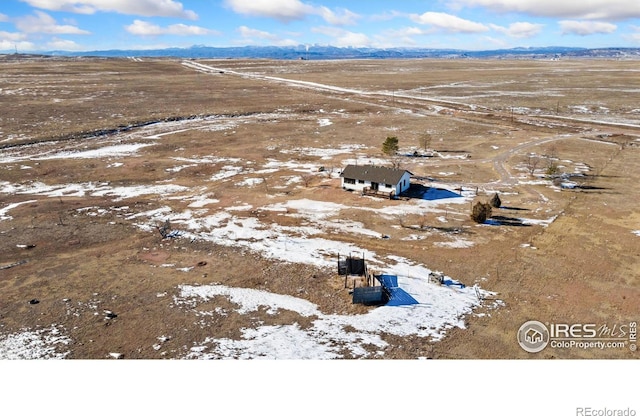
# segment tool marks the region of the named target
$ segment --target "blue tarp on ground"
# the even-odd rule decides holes
[[[390,293],[390,298],[386,305],[389,306],[402,306],[418,304],[420,303],[408,293],[402,289],[398,287],[389,289]]]
[[[382,285],[383,286],[389,288],[393,288],[398,287],[398,281],[397,276],[393,275],[378,275],[380,276],[376,276],[379,281]]]
[[[442,283],[443,284],[447,286],[459,286],[459,287],[464,289],[465,287],[465,285],[459,282],[451,280],[443,280]]]
[[[388,306],[402,306],[418,304],[420,303],[408,293],[402,289],[398,287],[398,280],[397,276],[393,275],[381,275],[376,277],[377,279],[386,290],[389,296],[389,301],[385,304]]]

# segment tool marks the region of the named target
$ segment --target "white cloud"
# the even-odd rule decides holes
[[[489,28],[483,24],[463,19],[456,16],[444,13],[434,12],[427,12],[421,15],[414,14],[410,17],[413,21],[420,24],[429,25],[442,31],[460,33],[474,33],[485,32],[489,30]]]
[[[416,27],[405,27],[403,28],[386,30],[375,36],[376,40],[375,47],[384,48],[402,46],[415,46],[419,44],[417,40],[413,37],[430,34],[432,32]]]
[[[536,16],[567,18],[593,20],[614,19],[619,20],[640,18],[640,3],[636,0],[590,0],[586,1],[568,0],[452,0],[451,5],[456,8],[481,6],[495,11],[524,13]]]
[[[53,50],[70,51],[81,50],[82,48],[80,45],[73,41],[55,38],[47,44],[48,48]]]
[[[246,26],[242,26],[237,29],[243,38],[257,38],[261,39],[274,41],[280,38],[276,35],[271,33],[250,28]]]
[[[406,27],[396,30],[391,30],[385,33],[391,36],[397,37],[416,36],[429,34],[430,32],[417,27]]]
[[[7,15],[0,13],[0,22],[5,22],[9,21],[9,17]]]
[[[310,15],[316,15],[320,16],[328,23],[334,25],[343,25],[354,24],[359,17],[358,15],[344,8],[340,8],[335,11],[323,6],[317,7],[304,3],[299,0],[225,0],[225,4],[236,13],[253,16],[272,18],[284,22],[288,22],[296,20],[303,20]]]
[[[144,21],[136,19],[131,25],[124,27],[128,32],[134,35],[143,36],[157,36],[164,35],[191,36],[216,35],[220,33],[219,32],[201,27],[197,26],[178,24],[171,25],[167,27],[163,27]]]
[[[289,39],[282,39],[277,35],[272,33],[251,28],[244,26],[240,26],[237,30],[241,35],[245,44],[262,44],[265,40],[269,45],[282,46],[295,46],[299,44],[297,41]]]
[[[0,34],[0,50],[5,51],[15,51],[17,47],[18,51],[32,51],[36,49],[35,45],[31,42],[25,41],[16,42],[9,39],[3,39]]]
[[[563,35],[572,34],[574,35],[585,36],[596,34],[607,34],[612,33],[617,30],[617,26],[613,24],[604,22],[582,21],[565,20],[559,22]]]
[[[398,18],[405,18],[409,16],[407,13],[400,12],[396,11],[385,11],[385,12],[378,14],[373,15],[368,17],[370,20],[375,22],[380,21],[387,21],[392,20]]]
[[[27,36],[23,33],[14,32],[10,32],[0,31],[0,41],[5,41],[14,42],[26,40]]]
[[[511,37],[518,38],[527,38],[532,37],[537,35],[541,32],[544,25],[540,24],[536,24],[525,22],[517,22],[510,25],[506,28],[498,25],[490,24],[490,27],[494,30],[507,35]]]
[[[329,44],[339,47],[369,47],[372,43],[371,39],[366,35],[362,33],[357,33],[334,27],[317,27],[312,29],[313,32],[322,34],[334,38]]]
[[[338,26],[351,25],[355,24],[359,17],[360,16],[348,10],[343,8],[339,9],[337,13],[333,11],[326,7],[321,7],[316,10],[316,14],[320,14],[327,23]]]
[[[15,19],[15,24],[18,29],[23,32],[28,33],[62,34],[87,35],[91,33],[89,32],[78,28],[78,27],[70,25],[58,25],[54,18],[47,14],[41,11],[34,11],[35,15],[26,16]]]
[[[271,18],[285,22],[304,19],[308,15],[313,13],[313,7],[305,4],[298,0],[255,0],[251,1],[241,0],[225,0],[225,4],[235,12],[240,14],[247,15]]]
[[[640,27],[632,26],[631,27],[634,31],[634,33],[626,34],[628,35],[623,35],[624,38],[631,42],[640,44]]]
[[[172,0],[20,0],[40,9],[55,11],[63,11],[84,14],[94,14],[98,12],[114,12],[118,13],[145,16],[149,17],[154,16],[184,18],[194,20],[198,18],[195,12],[188,10],[184,10],[182,3]]]

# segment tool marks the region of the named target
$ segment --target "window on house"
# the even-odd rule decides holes
[[[354,184],[356,183],[355,179],[348,178],[344,178],[344,183],[347,184]]]
[[[363,180],[358,180],[359,185],[360,184],[364,184],[366,182]]]

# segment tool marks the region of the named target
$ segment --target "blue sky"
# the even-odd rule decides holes
[[[84,51],[112,49],[144,49],[201,45],[221,47],[255,45],[328,45],[344,47],[405,47],[452,48],[472,50],[536,46],[616,47],[640,47],[640,0],[473,0],[393,1],[371,0],[358,1],[306,0],[0,0],[0,51],[49,51],[53,50]]]

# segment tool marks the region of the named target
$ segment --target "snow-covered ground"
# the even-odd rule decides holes
[[[296,324],[274,326],[257,323],[249,328],[243,328],[241,340],[207,337],[189,349],[184,358],[325,358],[383,356],[386,345],[384,334],[421,337],[433,341],[440,340],[450,328],[465,326],[465,318],[481,305],[489,293],[477,286],[442,286],[433,280],[434,271],[407,258],[383,255],[332,236],[340,233],[372,239],[388,237],[360,222],[343,218],[340,212],[360,210],[364,217],[375,216],[387,219],[409,214],[421,215],[427,212],[442,216],[453,205],[468,205],[475,195],[471,192],[459,192],[442,184],[425,194],[425,198],[399,201],[381,208],[358,207],[304,198],[255,206],[242,202],[230,207],[220,206],[220,201],[211,195],[206,187],[187,187],[166,181],[148,185],[115,186],[107,182],[87,182],[50,185],[44,182],[14,182],[0,181],[0,194],[26,195],[30,200],[0,208],[0,221],[11,221],[10,211],[22,204],[37,202],[37,198],[66,197],[105,197],[115,201],[125,201],[142,195],[155,196],[158,201],[178,201],[171,207],[165,205],[143,213],[121,204],[116,208],[78,207],[77,215],[97,216],[116,215],[145,231],[154,232],[156,224],[169,220],[174,228],[181,231],[179,238],[201,240],[251,251],[273,261],[309,264],[321,268],[334,269],[336,256],[356,252],[365,256],[371,269],[380,273],[398,275],[398,285],[416,299],[420,304],[400,307],[382,306],[362,315],[331,315],[322,313],[317,306],[303,299],[252,289],[219,285],[197,286],[184,285],[176,288],[175,304],[206,324],[211,315],[200,315],[197,305],[218,296],[226,297],[235,305],[237,313],[247,313],[258,308],[265,308],[273,314],[285,310],[313,320],[311,327],[303,328]],[[111,140],[96,142],[93,149],[58,150],[37,146],[10,150],[0,160],[0,164],[13,165],[27,160],[79,158],[104,159],[107,167],[118,168],[128,157],[135,156],[167,135],[192,129],[232,128],[227,120],[210,119],[170,123],[143,128]],[[301,182],[300,173],[326,176],[326,172],[319,173],[317,164],[271,159],[259,166],[251,161],[209,155],[197,158],[170,158],[176,165],[167,169],[173,172],[203,164],[217,164],[221,168],[207,181],[230,181],[237,186],[255,187],[264,180],[256,175],[282,173],[284,181],[293,186]],[[0,337],[0,356],[8,358],[65,358],[68,340],[63,326],[48,329],[29,329]],[[335,156],[361,151],[364,147],[344,144],[335,148],[296,148],[279,151],[330,160]],[[294,218],[301,223],[297,227],[246,216],[248,209]],[[474,243],[451,235],[440,246],[455,249],[470,247]],[[317,124],[324,127],[330,125],[320,113]],[[191,268],[175,268],[179,272],[190,273]]]
[[[70,352],[65,348],[72,340],[61,333],[61,329],[55,326],[51,327],[37,330],[33,330],[28,328],[16,333],[6,335],[0,334],[0,360],[5,359],[64,359]]]
[[[316,359],[382,357],[388,344],[380,336],[386,333],[401,336],[413,335],[434,340],[441,339],[447,330],[455,326],[464,328],[464,317],[480,304],[475,288],[451,289],[417,278],[400,277],[399,283],[421,304],[401,307],[385,306],[373,309],[365,315],[329,315],[321,313],[314,304],[302,299],[253,289],[233,288],[221,285],[194,286],[186,285],[180,287],[180,293],[174,299],[175,304],[190,311],[204,320],[211,319],[211,313],[197,313],[197,305],[217,296],[224,296],[237,306],[236,312],[245,313],[257,310],[262,307],[267,309],[267,313],[276,314],[281,310],[293,311],[303,317],[315,317],[310,328],[303,329],[296,323],[288,325],[259,325],[254,328],[243,328],[241,340],[208,337],[190,349],[184,358],[217,359],[223,358],[246,359],[254,358],[275,359]],[[229,311],[218,311],[220,315]]]

